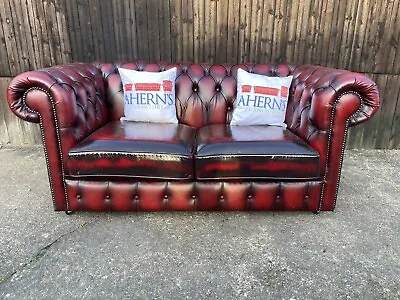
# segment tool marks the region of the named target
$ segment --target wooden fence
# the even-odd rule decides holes
[[[347,69],[368,74],[378,83],[382,98],[382,107],[374,119],[349,131],[348,148],[400,148],[400,33],[400,0],[250,0],[40,0],[0,0],[0,124],[0,142],[23,143],[39,143],[40,139],[37,127],[20,122],[10,115],[5,102],[5,87],[12,76],[24,71],[73,61],[158,60],[224,63],[255,62],[287,62],[297,65],[307,63]]]

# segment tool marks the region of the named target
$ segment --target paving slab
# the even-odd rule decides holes
[[[396,299],[400,299],[400,150],[346,151],[338,202],[336,211],[316,215],[310,212],[224,212],[182,213],[178,212],[158,213],[96,213],[80,212],[69,216],[53,211],[42,147],[17,147],[3,146],[0,150],[0,299]]]

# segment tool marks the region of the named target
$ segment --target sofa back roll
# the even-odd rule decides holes
[[[263,75],[284,77],[289,75],[294,68],[289,65],[277,65],[268,64],[246,65],[234,65],[186,64],[171,64],[167,62],[150,63],[142,62],[126,63],[128,62],[120,62],[111,64],[99,64],[97,65],[102,71],[106,87],[107,95],[107,102],[109,106],[110,116],[112,120],[119,120],[124,114],[124,102],[122,84],[118,69],[120,67],[133,70],[159,72],[175,67],[177,67],[176,91],[176,103],[177,117],[179,122],[196,128],[200,128],[206,125],[221,124],[230,123],[232,116],[233,108],[233,104],[236,98],[237,87],[236,83],[237,71],[240,68],[248,72]],[[289,109],[286,114],[286,120],[291,120],[293,114]],[[289,90],[289,103],[291,100],[291,93]]]

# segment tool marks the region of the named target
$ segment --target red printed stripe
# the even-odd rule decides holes
[[[138,91],[160,91],[161,84],[155,83],[138,83],[133,85],[135,85],[135,90]]]
[[[254,93],[258,94],[274,96],[278,96],[279,94],[279,89],[275,88],[260,86],[242,85],[242,93],[250,93],[253,86],[254,90]]]
[[[131,91],[132,91],[133,84],[125,84],[125,90],[126,92]]]
[[[279,89],[275,88],[259,86],[255,86],[254,88],[254,92],[257,94],[268,95],[274,96],[278,96],[279,94]]]
[[[165,92],[172,92],[173,82],[170,80],[164,80],[163,83],[163,88]]]
[[[281,86],[281,97],[282,97],[286,98],[288,95],[288,88],[284,86]]]
[[[249,85],[242,85],[242,93],[249,93],[251,90],[251,86]]]

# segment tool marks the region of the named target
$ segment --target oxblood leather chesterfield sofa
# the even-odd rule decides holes
[[[52,67],[20,74],[10,84],[8,90],[8,102],[11,109],[18,117],[30,122],[40,123],[52,197],[55,209],[69,212],[83,210],[107,211],[212,210],[308,210],[316,212],[335,209],[347,132],[348,128],[368,120],[379,107],[379,96],[375,83],[361,74],[318,66],[307,65],[299,66],[263,64],[251,65],[170,64],[166,62],[149,63],[135,62],[131,63],[77,63]],[[176,107],[179,124],[155,124],[120,122],[123,113],[123,90],[117,67],[158,72],[175,66],[178,70],[176,84]],[[286,118],[287,129],[269,126],[229,126],[236,94],[236,72],[239,67],[250,72],[272,76],[294,76],[290,90]]]

